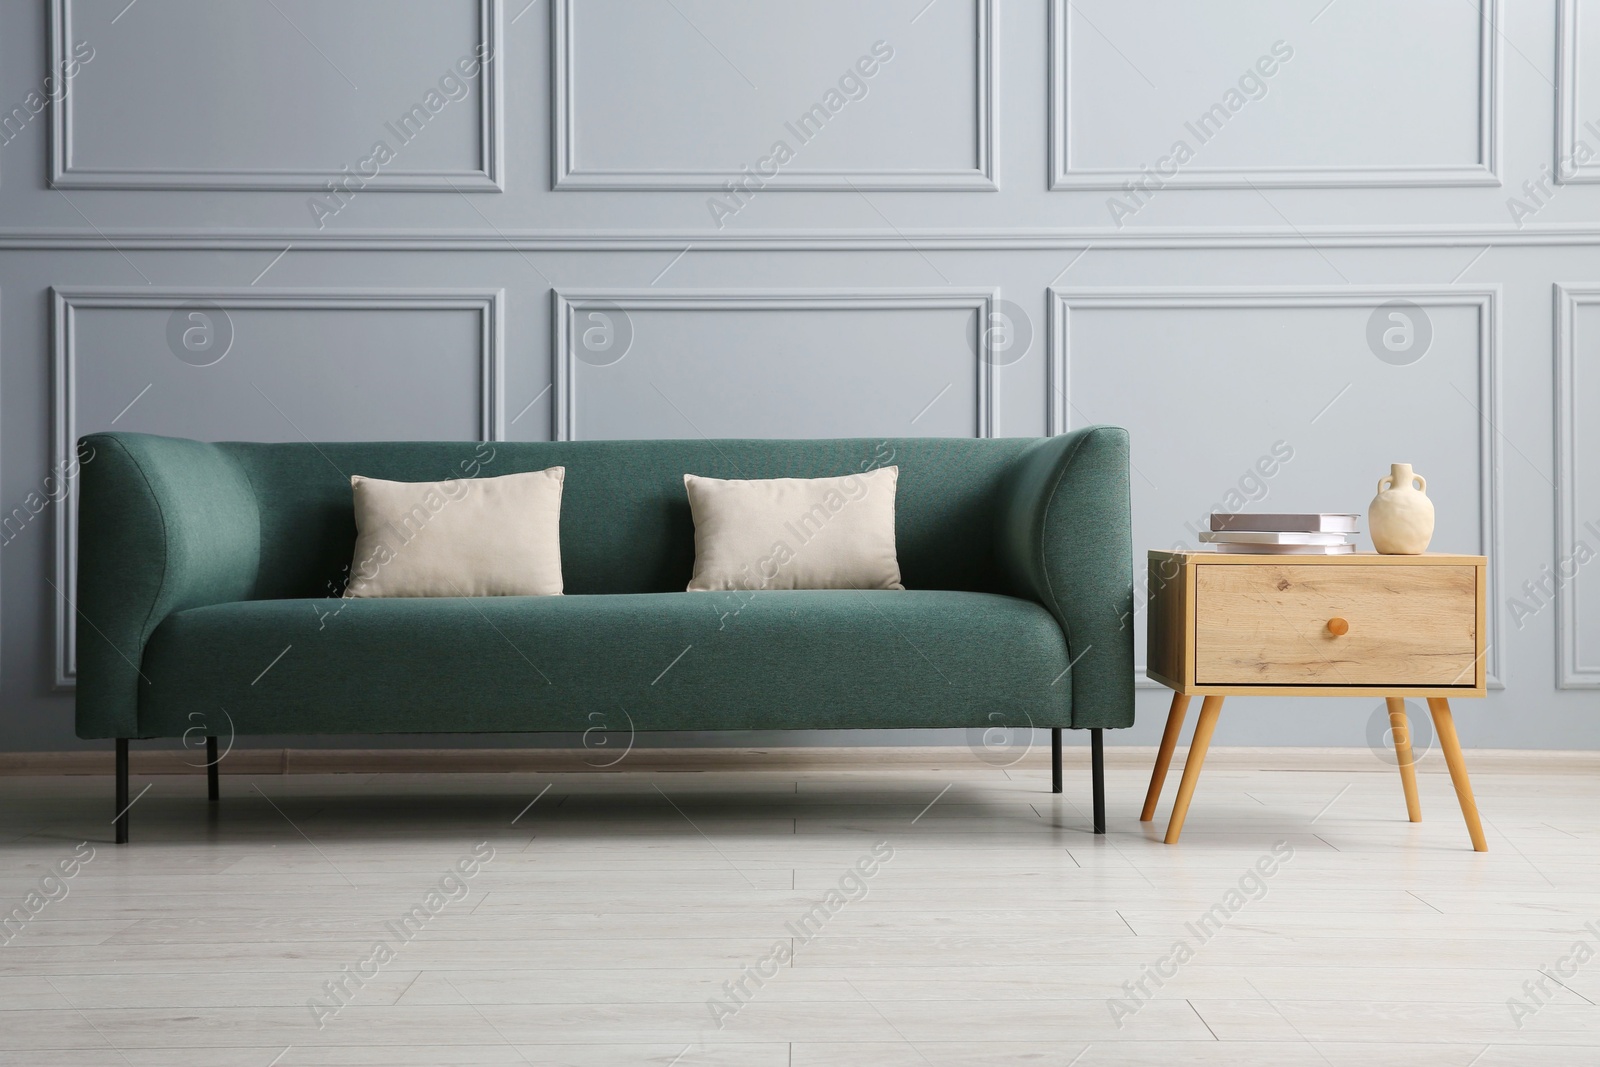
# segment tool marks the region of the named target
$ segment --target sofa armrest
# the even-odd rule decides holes
[[[1071,665],[1069,676],[1058,683],[1072,685],[1072,716],[1074,728],[1118,728],[1131,726],[1134,720],[1132,553],[1128,433],[1119,427],[1092,426],[1038,442],[1018,457],[1000,506],[996,542],[1001,574],[1013,594],[1038,601],[1054,614],[1065,633]]]
[[[78,675],[75,728],[81,738],[138,737],[139,688],[147,684],[139,669],[150,633],[171,613],[191,607],[248,599],[256,583],[260,556],[260,517],[255,495],[242,468],[218,446],[201,442],[136,434],[112,433],[86,436],[79,449],[94,459],[82,466],[79,484],[77,621]]]

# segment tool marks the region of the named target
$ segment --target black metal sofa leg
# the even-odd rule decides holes
[[[1103,836],[1106,832],[1106,821],[1104,775],[1104,755],[1102,729],[1093,727],[1091,734],[1093,809],[1093,829],[1095,834]]]
[[[210,802],[218,802],[220,798],[218,760],[218,739],[214,736],[207,736],[206,741],[208,790],[208,798]]]
[[[115,829],[115,840],[117,844],[126,844],[129,839],[129,758],[128,739],[120,738],[116,740]]]
[[[1063,792],[1062,750],[1062,727],[1053,727],[1052,732],[1052,792],[1058,794]]]

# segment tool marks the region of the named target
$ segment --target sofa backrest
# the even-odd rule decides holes
[[[223,443],[213,447],[236,463],[249,483],[259,509],[261,559],[253,595],[257,598],[329,596],[340,590],[356,539],[349,475],[404,481],[428,481],[467,476],[487,477],[566,466],[560,535],[565,589],[570,594],[682,591],[690,578],[694,556],[693,526],[683,482],[684,473],[724,478],[831,477],[892,465],[899,466],[896,535],[903,580],[908,588],[997,590],[993,520],[1006,475],[1033,439],[915,439],[697,440],[531,443]]]

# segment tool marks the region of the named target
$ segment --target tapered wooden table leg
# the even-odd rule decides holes
[[[1487,846],[1454,723],[1452,713],[1446,698],[1428,698],[1428,704],[1435,728],[1475,851],[1486,852]]]
[[[1167,844],[1177,843],[1220,713],[1224,698],[1218,694],[1205,697],[1190,746],[1176,799],[1165,838]]]
[[[1190,696],[1174,693],[1160,746],[1140,818],[1141,822],[1150,822],[1153,818],[1180,734],[1190,700]]]
[[[1409,820],[1413,822],[1420,822],[1422,818],[1407,714],[1403,698],[1390,697],[1386,699],[1394,745],[1402,780]]]

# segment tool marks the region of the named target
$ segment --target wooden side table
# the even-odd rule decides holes
[[[1149,556],[1148,675],[1175,691],[1140,821],[1152,820],[1192,695],[1204,696],[1165,840],[1170,845],[1178,841],[1225,697],[1232,695],[1379,696],[1386,698],[1409,818],[1417,823],[1421,818],[1404,698],[1425,697],[1475,851],[1487,849],[1449,704],[1449,697],[1485,697],[1486,557],[1444,554],[1315,556],[1150,551]]]

